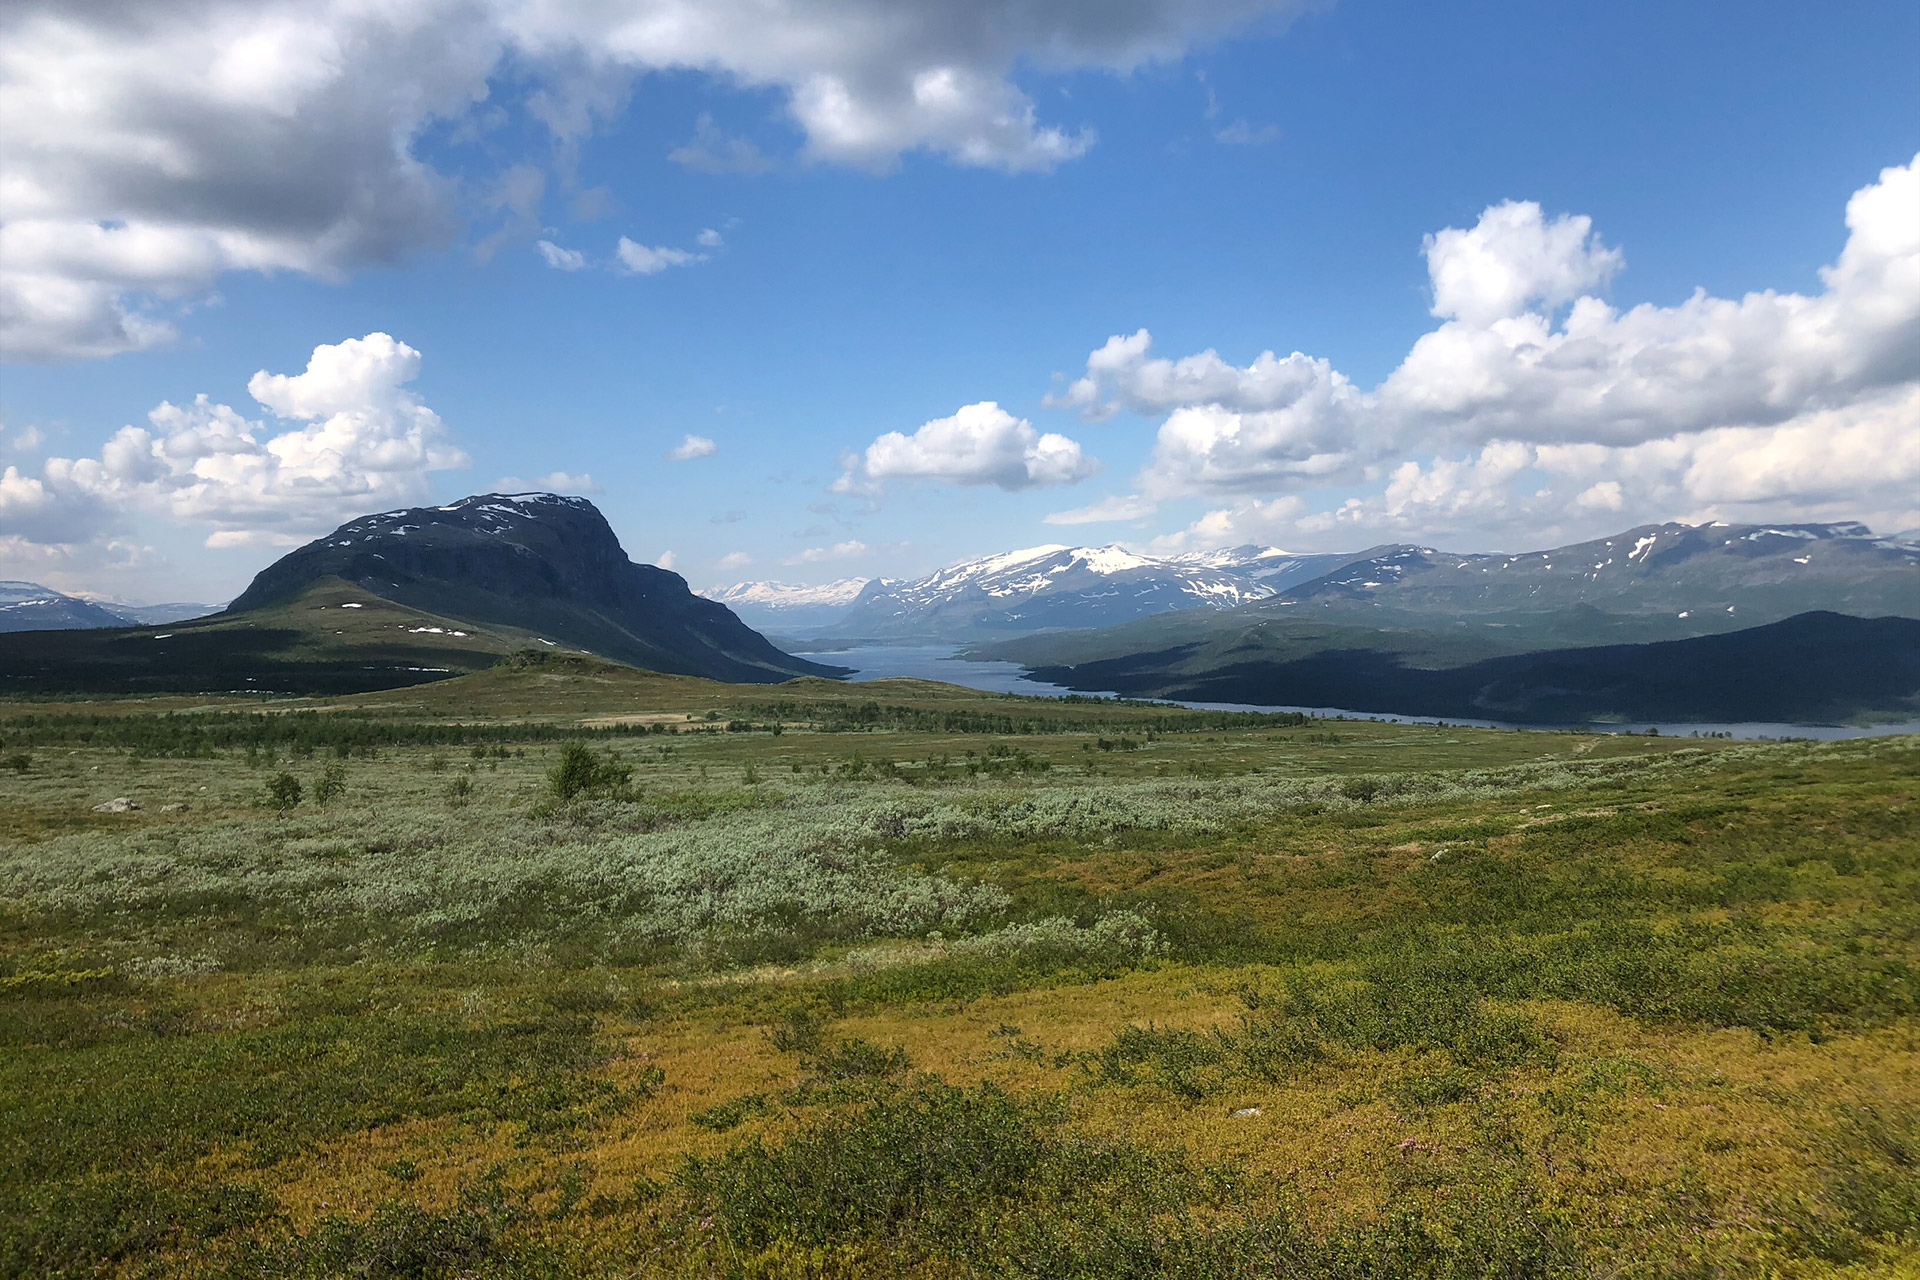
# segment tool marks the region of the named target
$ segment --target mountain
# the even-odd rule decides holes
[[[1600,640],[1649,641],[1732,630],[1819,609],[1865,616],[1920,613],[1920,542],[1876,536],[1862,524],[1696,525],[1674,523],[1637,527],[1609,538],[1519,554],[1458,553],[1402,543],[1346,553],[1298,554],[1253,545],[1156,557],[1108,547],[1041,546],[967,560],[919,579],[843,580],[823,588],[796,588],[777,583],[741,583],[714,594],[763,625],[812,639],[919,640],[979,644],[1055,632],[1091,630],[1180,615],[1171,628],[1196,633],[1283,617],[1390,627],[1461,625],[1515,631],[1502,649],[1589,644]]]
[[[1859,524],[1653,526],[1568,547],[1517,554],[1464,554],[1408,545],[1378,547],[1340,559],[1335,568],[1228,610],[1175,612],[1115,627],[1040,635],[975,646],[970,656],[1056,666],[1183,648],[1183,669],[1192,671],[1243,644],[1294,654],[1350,632],[1359,647],[1372,647],[1368,633],[1445,632],[1455,654],[1483,656],[1618,642],[1649,642],[1730,631],[1815,610],[1866,616],[1920,616],[1920,543],[1876,536]]]
[[[1549,650],[1460,661],[1464,654],[1437,652],[1414,632],[1395,639],[1328,644],[1293,654],[1248,645],[1198,661],[1187,647],[1032,670],[1032,679],[1087,692],[1277,706],[1336,707],[1357,711],[1554,724],[1627,720],[1806,723],[1920,714],[1920,621],[1901,617],[1857,618],[1826,612],[1812,612],[1752,628],[1673,641]]]
[[[828,625],[838,620],[871,579],[851,576],[818,586],[800,586],[768,581],[738,583],[704,593],[709,598],[726,605],[749,624],[766,630],[798,631]]]
[[[0,632],[125,626],[128,621],[125,617],[91,601],[68,595],[34,583],[17,581],[0,581]]]
[[[0,581],[0,632],[123,627],[131,624],[164,623],[217,613],[219,606],[183,602],[146,606],[69,595],[39,584],[19,581]]]
[[[223,605],[188,602],[168,602],[150,605],[135,605],[106,600],[96,602],[104,609],[118,616],[125,621],[120,625],[162,625],[204,617],[220,612]]]
[[[917,580],[871,580],[824,631],[825,635],[884,639],[981,640],[1057,629],[1105,626],[1176,610],[1230,607],[1266,597],[1350,559],[1342,556],[1297,556],[1274,549],[1251,546],[1168,557],[1145,556],[1113,546],[1094,548],[1047,545],[964,561]]]
[[[1374,549],[1310,580],[1292,585],[1257,610],[1264,616],[1327,617],[1358,614],[1494,619],[1540,617],[1582,606],[1604,613],[1664,617],[1694,633],[1735,629],[1818,609],[1869,616],[1920,614],[1920,544],[1877,536],[1858,523],[1741,525],[1716,523],[1690,526],[1676,523],[1642,526],[1608,538],[1548,550],[1513,554],[1459,554],[1410,545]]]
[[[452,619],[518,628],[649,670],[745,683],[761,683],[840,671],[781,653],[721,604],[694,595],[679,574],[630,561],[602,514],[585,498],[532,493],[476,495],[446,506],[400,510],[362,517],[288,555],[260,573],[229,609],[236,614],[285,600],[317,580],[336,577],[385,600]]]
[[[389,512],[357,519],[270,565],[224,613],[186,623],[129,629],[21,633],[0,637],[0,690],[352,692],[413,684],[485,668],[519,649],[586,652],[664,673],[755,684],[843,671],[784,655],[720,604],[695,596],[677,574],[630,562],[601,514],[586,500],[546,494],[487,494],[443,506]]]

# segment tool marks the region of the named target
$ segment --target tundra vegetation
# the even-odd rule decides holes
[[[397,694],[314,702],[135,701],[0,706],[0,1275],[26,1277],[1422,1277],[1914,1276],[1920,1220],[1920,740],[1758,743],[1180,713],[1165,707],[963,694],[940,686],[735,688],[525,665]]]

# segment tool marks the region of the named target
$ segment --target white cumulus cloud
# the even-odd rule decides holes
[[[1920,167],[1920,156],[1857,190],[1845,206],[1846,240],[1815,294],[1761,290],[1733,300],[1698,292],[1678,305],[1617,307],[1597,294],[1624,265],[1583,216],[1548,217],[1535,203],[1509,201],[1489,207],[1471,229],[1443,229],[1424,242],[1438,326],[1420,337],[1388,379],[1366,391],[1321,359],[1265,353],[1243,368],[1209,350],[1177,360],[1153,357],[1148,332],[1114,336],[1089,356],[1085,373],[1050,401],[1099,419],[1124,409],[1161,418],[1152,458],[1137,481],[1146,495],[1245,495],[1208,516],[1217,528],[1269,528],[1276,513],[1256,506],[1258,496],[1373,483],[1378,489],[1296,517],[1310,532],[1344,528],[1425,536],[1519,528],[1597,529],[1629,520],[1683,517],[1858,518],[1903,528],[1920,510]]]
[[[154,512],[183,525],[211,526],[208,546],[297,543],[363,512],[424,501],[429,472],[467,465],[439,417],[406,387],[420,370],[420,352],[382,332],[315,348],[304,372],[289,376],[258,372],[248,382],[249,393],[278,423],[274,429],[202,394],[182,406],[164,401],[149,413],[147,426],[122,426],[93,458],[48,458],[37,477],[10,467],[0,477],[0,534],[46,544],[69,544],[100,540],[132,512]]]
[[[1487,209],[1472,229],[1448,228],[1427,237],[1424,245],[1434,297],[1433,315],[1459,318],[1480,327],[1521,313],[1531,302],[1555,306],[1604,285],[1624,263],[1620,253],[1601,244],[1593,234],[1589,217],[1564,215],[1548,221],[1538,203],[1507,201]]]
[[[1026,420],[1013,417],[995,402],[987,401],[961,407],[952,417],[930,420],[909,436],[898,431],[881,434],[853,461],[835,488],[850,492],[895,479],[919,479],[962,485],[989,485],[1010,491],[1073,483],[1094,473],[1100,464],[1084,453],[1077,442],[1056,433],[1040,433]]]

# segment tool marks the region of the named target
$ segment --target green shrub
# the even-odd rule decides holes
[[[335,759],[326,765],[314,786],[313,797],[316,803],[325,804],[337,799],[344,795],[346,788],[346,769],[344,763]]]
[[[610,754],[603,757],[581,742],[569,742],[563,746],[559,761],[549,775],[549,791],[556,800],[563,802],[619,791],[625,788],[631,776],[631,767],[622,764]]]
[[[1483,1170],[1424,1213],[1402,1208],[1372,1220],[1337,1221],[1316,1231],[1284,1211],[1250,1212],[1238,1189],[1246,1180],[1237,1169],[1197,1167],[1179,1152],[1151,1152],[1127,1141],[1096,1138],[1067,1126],[1052,1101],[1019,1101],[987,1084],[968,1089],[935,1083],[876,1100],[862,1110],[817,1121],[780,1146],[754,1138],[713,1159],[690,1158],[677,1173],[687,1228],[716,1230],[733,1259],[809,1260],[810,1269],[729,1267],[728,1275],[830,1276],[934,1274],[959,1278],[1046,1277],[1050,1280],[1333,1280],[1551,1280],[1583,1274],[1565,1222],[1540,1206],[1528,1183],[1510,1173]],[[869,1255],[877,1264],[869,1271],[852,1263]],[[822,1258],[842,1259],[842,1269],[824,1269]]]
[[[270,779],[266,786],[268,807],[284,812],[292,809],[298,805],[302,799],[303,789],[298,779],[290,773],[282,772]]]

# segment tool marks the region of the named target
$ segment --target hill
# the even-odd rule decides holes
[[[221,615],[178,625],[79,632],[24,632],[0,638],[0,688],[18,692],[266,691],[334,694],[415,684],[490,666],[504,654],[528,647],[577,650],[664,673],[762,684],[841,671],[785,655],[719,604],[694,596],[678,574],[630,562],[601,514],[584,499],[524,494],[476,496],[442,507],[387,512],[351,522],[269,566]]]
[[[511,628],[486,628],[385,601],[339,578],[322,578],[290,598],[263,607],[167,626],[11,633],[0,637],[0,692],[15,694],[277,693],[333,695],[411,685],[487,668],[509,653],[541,640]]]
[[[1033,679],[1077,690],[1200,701],[1314,707],[1563,725],[1613,720],[1817,722],[1920,714],[1920,621],[1893,617],[1866,619],[1814,612],[1736,632],[1671,641],[1549,650],[1474,658],[1429,633],[1327,629],[1318,637],[1282,630],[1280,642],[1262,643],[1258,632],[1240,633],[1230,646],[1191,645],[1033,670]]]

